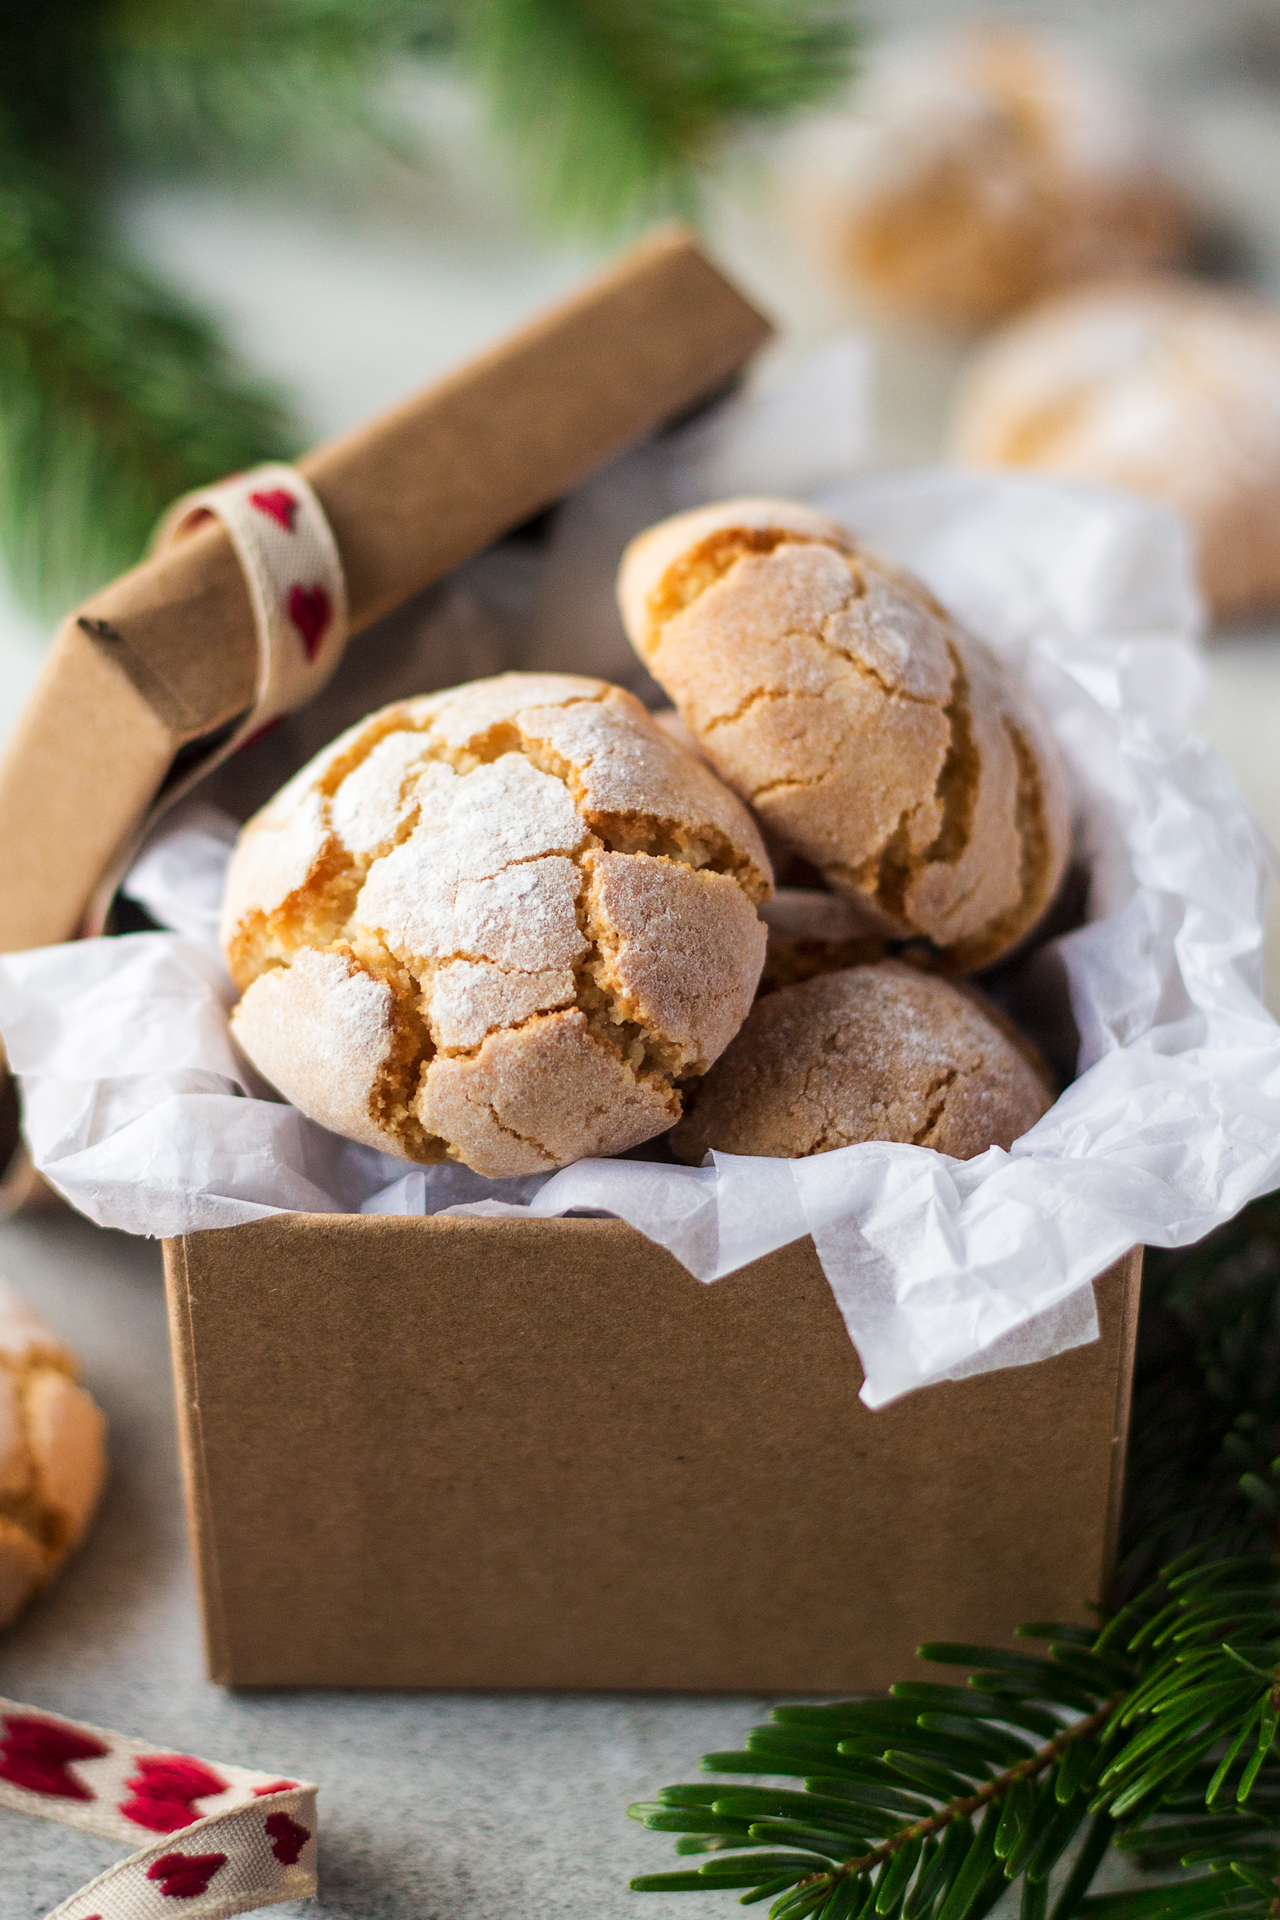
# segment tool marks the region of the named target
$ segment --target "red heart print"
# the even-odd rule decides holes
[[[3,1736],[0,1740],[0,1778],[34,1793],[78,1801],[91,1801],[97,1796],[68,1771],[68,1763],[106,1756],[110,1749],[92,1738],[59,1724],[32,1715],[10,1715],[2,1720]]]
[[[162,1896],[172,1898],[194,1898],[203,1894],[216,1874],[227,1861],[228,1856],[222,1853],[190,1855],[174,1852],[159,1857],[147,1870],[147,1879],[161,1883]]]
[[[266,1834],[272,1841],[272,1851],[276,1859],[283,1865],[290,1866],[296,1863],[311,1836],[310,1831],[282,1810],[268,1816],[264,1824]]]
[[[290,592],[288,603],[289,616],[302,637],[308,660],[314,662],[323,637],[331,622],[332,608],[328,594],[322,584],[306,587],[299,583],[294,585]]]
[[[181,1829],[200,1817],[193,1802],[225,1791],[227,1783],[201,1762],[182,1756],[139,1756],[135,1763],[135,1771],[126,1783],[132,1795],[120,1804],[120,1812],[133,1822],[154,1832],[165,1833]]]
[[[282,1779],[263,1786],[256,1787],[253,1791],[254,1797],[264,1797],[281,1792],[295,1789],[299,1783],[295,1781]]]
[[[286,532],[291,533],[298,508],[298,499],[282,488],[276,488],[251,493],[249,497],[250,504],[260,512],[274,520]]]

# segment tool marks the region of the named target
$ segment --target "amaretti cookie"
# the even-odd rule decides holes
[[[1129,489],[1162,501],[1185,515],[1196,534],[1201,581],[1217,614],[1243,613],[1280,602],[1280,312],[1246,296],[1187,281],[1166,280],[1096,286],[1046,301],[994,338],[976,358],[959,390],[951,434],[952,457],[973,465],[1026,467]]]
[[[633,696],[596,679],[514,673],[389,706],[360,723],[313,760],[246,827],[233,857],[224,904],[224,952],[243,996],[232,1020],[236,1039],[263,1076],[307,1115],[338,1132],[414,1162],[457,1158],[489,1178],[524,1174],[623,1150],[667,1129],[681,1114],[681,1086],[716,1060],[746,1016],[762,966],[766,934],[755,907],[772,889],[770,866],[751,816],[713,773],[659,730]]]
[[[1053,41],[1008,27],[970,26],[889,44],[871,57],[852,113],[827,116],[799,140],[790,171],[797,218],[836,277],[850,281],[870,304],[936,325],[969,328],[986,325],[1056,287],[1111,271],[1146,269],[1177,260],[1185,250],[1190,224],[1184,197],[1162,170],[1140,113],[1114,78]]]
[[[991,652],[957,626],[919,582],[860,549],[847,531],[800,504],[751,498],[700,509],[668,519],[635,539],[623,557],[618,590],[624,624],[643,661],[674,702],[712,767],[757,811],[766,829],[818,868],[831,886],[860,900],[871,932],[929,941],[952,971],[993,962],[1023,939],[1050,904],[1070,851],[1067,785],[1060,755],[1027,693]]]
[[[7,1624],[52,1575],[80,1539],[96,1507],[106,1478],[105,1421],[96,1404],[78,1382],[80,1368],[75,1356],[13,1288],[0,1279],[0,1626]]]
[[[884,961],[810,979],[760,999],[734,1042],[702,1082],[685,1117],[669,1137],[677,1156],[696,1165],[710,1148],[735,1154],[801,1158],[871,1139],[926,1146],[959,1159],[972,1158],[994,1144],[1006,1149],[1051,1106],[1050,1087],[1025,1053],[969,993],[897,961]]]

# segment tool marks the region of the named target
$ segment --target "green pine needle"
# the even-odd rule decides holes
[[[288,457],[297,443],[281,408],[237,370],[211,330],[172,296],[115,256],[68,208],[56,178],[10,161],[0,187],[0,545],[18,591],[34,606],[54,614],[137,559],[159,512],[179,493],[272,455]]]
[[[698,171],[707,164],[715,135],[743,119],[777,114],[818,100],[848,77],[854,35],[849,8],[833,0],[627,0],[463,0],[452,8],[458,53],[483,82],[498,125],[516,150],[536,201],[556,224],[605,230],[672,207],[687,208]]]
[[[296,173],[340,173],[342,164],[387,148],[408,159],[409,143],[377,101],[380,88],[393,61],[441,47],[446,32],[442,11],[427,0],[254,0],[203,0],[198,7],[182,7],[173,0],[114,0],[104,23],[104,70],[114,140],[132,164]]]

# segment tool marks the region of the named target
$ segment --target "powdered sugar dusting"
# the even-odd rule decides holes
[[[349,852],[365,856],[392,842],[414,807],[414,795],[407,790],[410,768],[422,761],[428,745],[420,733],[394,732],[380,739],[366,758],[343,781],[332,798],[330,819],[334,830]]]
[[[572,860],[555,857],[521,864],[479,881],[463,881],[458,888],[455,907],[456,951],[488,958],[503,966],[529,971],[548,966],[569,966],[586,951],[587,943],[577,924],[576,905],[582,877]]]
[[[604,703],[524,710],[519,717],[523,736],[531,743],[543,743],[575,769],[581,789],[580,804],[589,815],[649,815],[681,825],[695,834],[710,829],[732,840],[743,840],[744,815],[731,793],[700,759],[696,759],[651,720],[638,701],[618,690]],[[768,862],[753,830],[749,847],[762,869]]]
[[[576,919],[576,902],[581,882],[575,862],[563,856],[527,861],[478,880],[465,879],[434,861],[435,836],[415,836],[376,865],[357,900],[355,926],[381,936],[397,958],[414,967],[457,956],[487,960],[526,971],[569,965],[586,949]]]
[[[571,852],[582,846],[588,834],[562,781],[538,771],[520,754],[508,754],[463,776],[437,774],[433,767],[419,784],[424,816],[409,838],[374,866],[356,904],[356,924],[382,934],[394,953],[413,963],[461,954],[534,970],[571,963],[582,950],[574,909],[579,880],[571,859],[539,857]],[[519,912],[524,924],[503,931],[500,922],[505,911]]]
[[[235,859],[228,946],[244,991],[235,1031],[250,1059],[302,1110],[349,1136],[413,1159],[456,1153],[481,1172],[558,1164],[589,1151],[617,1151],[669,1126],[680,1110],[673,1075],[720,1046],[727,1007],[740,1020],[758,978],[765,940],[748,892],[768,887],[768,862],[748,813],[705,766],[661,733],[630,694],[574,675],[508,675],[375,713],[294,779],[287,809],[277,800],[247,829]],[[608,910],[584,906],[587,863],[606,844],[663,842],[661,858],[620,850],[608,855],[618,873],[643,859],[649,866],[642,907],[672,938],[650,938],[636,917],[599,978],[590,974],[592,940],[610,935]],[[291,902],[260,939],[252,918],[267,897]],[[626,1009],[656,1012],[648,1029]],[[676,894],[697,868],[694,897]],[[687,1046],[667,1035],[667,1025],[691,1036]]]
[[[586,842],[588,831],[562,781],[536,769],[521,754],[509,753],[459,779],[451,794],[447,819],[432,852],[435,861],[462,877],[478,879],[491,875],[512,863],[551,853],[573,853]]]
[[[513,721],[524,708],[535,705],[561,705],[570,701],[599,701],[609,690],[607,683],[575,675],[511,673],[472,683],[444,697],[433,715],[432,736],[450,750],[466,749],[481,740],[498,724]]]
[[[269,915],[308,882],[331,839],[327,819],[327,804],[319,790],[306,793],[292,812],[251,822],[239,842],[231,865],[223,907],[223,942],[232,936],[243,919],[254,911]]]
[[[325,1112],[329,1126],[367,1144],[387,1148],[387,1137],[373,1117],[373,1102],[394,1045],[395,1009],[390,987],[355,968],[346,955],[302,948],[290,967],[265,973],[251,985],[234,1014],[231,1027],[239,1044],[275,1087],[305,1112]]]
[[[445,1050],[475,1049],[493,1029],[517,1025],[534,1014],[574,1004],[577,986],[572,970],[565,968],[526,973],[507,971],[489,963],[458,960],[442,968],[435,976],[429,1010],[432,1033],[438,1047]]]

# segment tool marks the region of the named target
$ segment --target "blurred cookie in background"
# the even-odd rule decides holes
[[[12,1287],[0,1278],[0,1628],[8,1624],[35,1593],[46,1584],[82,1536],[97,1505],[106,1476],[105,1422],[98,1406],[78,1383],[79,1361]]]
[[[1053,296],[1013,322],[978,351],[958,389],[949,438],[950,455],[964,464],[1029,468],[1133,491],[1160,500],[1185,516],[1197,541],[1201,584],[1215,615],[1240,615],[1280,604],[1280,311],[1248,295],[1188,280],[1164,278],[1096,285]]]
[[[871,56],[851,111],[822,117],[797,138],[785,169],[793,216],[828,272],[871,306],[944,329],[982,329],[1056,287],[1114,272],[1148,269],[1183,258],[1194,226],[1184,193],[1165,170],[1143,114],[1116,77],[1049,38],[1000,26],[976,24],[890,44]]]

